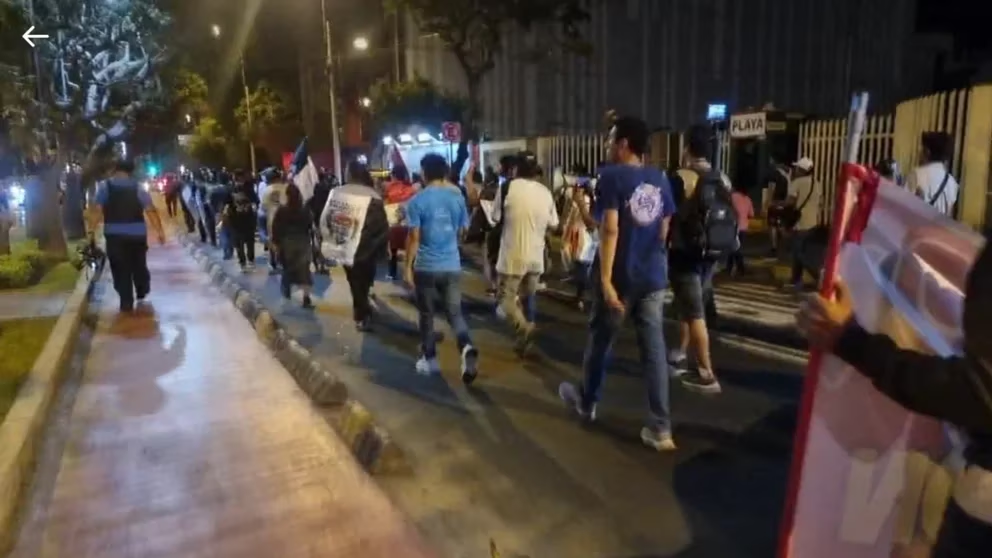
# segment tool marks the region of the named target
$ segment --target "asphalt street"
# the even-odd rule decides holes
[[[402,287],[381,281],[376,286],[380,318],[374,334],[357,333],[350,319],[351,303],[343,273],[335,268],[330,278],[317,276],[317,311],[307,311],[279,296],[278,277],[267,275],[261,249],[258,270],[240,277],[276,314],[278,322],[341,376],[353,395],[400,444],[410,465],[408,472],[381,475],[376,479],[444,555],[455,558],[488,556],[492,540],[503,558],[645,558],[649,557],[718,558],[772,557],[783,498],[805,353],[732,335],[718,336],[713,355],[725,393],[715,397],[697,396],[671,384],[677,453],[659,454],[643,447],[637,439],[646,404],[632,331],[626,331],[617,345],[597,424],[584,428],[570,417],[556,395],[560,381],[577,380],[586,337],[586,318],[573,307],[543,296],[540,301],[539,332],[536,354],[523,361],[514,356],[508,328],[495,317],[478,273],[465,271],[465,306],[481,355],[479,380],[469,389],[459,379],[456,349],[450,339],[439,347],[443,374],[427,378],[413,372],[417,351],[416,314]],[[674,340],[674,324],[669,324],[668,340]],[[237,263],[229,260],[227,269],[236,273]]]

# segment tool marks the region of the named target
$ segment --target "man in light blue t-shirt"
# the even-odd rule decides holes
[[[459,248],[460,233],[469,227],[469,218],[464,196],[459,188],[446,181],[450,170],[444,158],[436,154],[427,154],[421,162],[425,187],[406,204],[406,218],[409,229],[406,253],[405,281],[414,291],[419,313],[419,327],[422,339],[421,355],[416,364],[417,372],[424,374],[436,373],[439,369],[436,354],[434,328],[435,301],[439,297],[443,302],[448,319],[456,335],[461,357],[461,372],[463,381],[469,385],[477,375],[478,352],[472,343],[468,326],[462,313],[459,279],[462,270]]]

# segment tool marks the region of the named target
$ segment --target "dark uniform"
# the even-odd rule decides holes
[[[111,178],[99,185],[96,192],[95,202],[103,208],[104,229],[107,255],[111,270],[114,286],[120,298],[121,310],[129,310],[133,308],[135,298],[140,301],[148,295],[150,290],[150,276],[146,259],[148,247],[147,240],[148,233],[144,215],[146,210],[152,206],[152,201],[148,193],[133,178]]]

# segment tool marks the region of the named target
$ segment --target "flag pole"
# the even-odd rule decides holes
[[[863,91],[853,95],[847,125],[847,137],[844,149],[844,160],[838,175],[833,218],[819,290],[821,296],[831,298],[836,283],[840,252],[843,242],[860,238],[860,231],[849,231],[852,221],[862,227],[866,224],[874,193],[867,197],[861,195],[861,188],[853,188],[851,183],[866,184],[863,168],[857,165],[861,140],[865,125],[869,94]],[[815,349],[810,351],[797,417],[797,424],[793,445],[793,452],[787,484],[786,497],[778,538],[776,558],[798,558],[793,555],[793,534],[796,524],[796,516],[816,390],[821,364],[824,354],[822,350]],[[852,210],[861,214],[852,216],[849,207],[853,202],[858,205]]]

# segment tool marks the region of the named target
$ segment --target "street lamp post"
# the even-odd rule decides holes
[[[253,127],[253,117],[251,104],[250,93],[247,83],[245,61],[244,53],[242,48],[240,56],[240,70],[246,107],[247,132],[250,151],[250,157],[251,173],[253,174],[257,171],[256,156],[256,151],[252,135]],[[213,24],[211,28],[211,32],[215,39],[220,37],[221,29],[219,25]]]
[[[341,150],[336,111],[336,102],[334,72],[330,25],[327,17],[326,4],[326,0],[321,0],[321,13],[323,25],[325,48],[325,69],[327,74],[329,98],[330,121],[332,140],[332,147],[334,154],[334,165],[335,175],[343,184],[344,180],[342,172]]]

